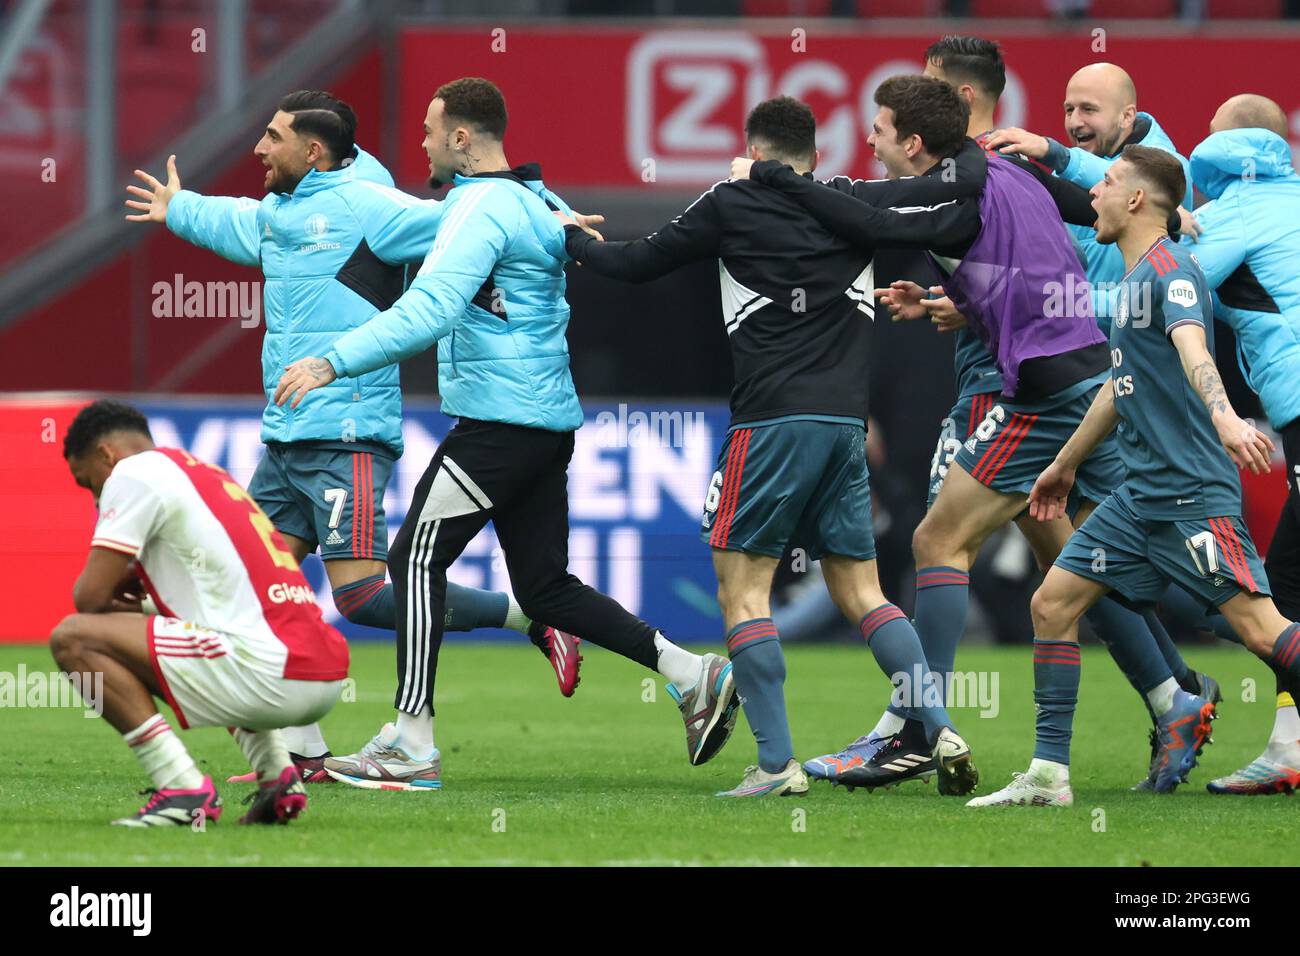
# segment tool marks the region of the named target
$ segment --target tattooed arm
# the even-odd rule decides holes
[[[310,391],[329,384],[337,378],[337,372],[330,362],[321,357],[309,357],[288,365],[278,385],[273,399],[277,405],[283,405],[287,400],[292,400],[292,408],[297,408],[305,395]]]
[[[1272,441],[1236,415],[1227,397],[1214,360],[1207,348],[1204,328],[1197,323],[1189,322],[1174,327],[1168,334],[1179,354],[1187,379],[1205,404],[1222,444],[1238,467],[1249,468],[1252,473],[1258,474],[1270,471],[1270,460],[1274,445]]]

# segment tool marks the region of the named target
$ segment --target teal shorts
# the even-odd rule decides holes
[[[310,443],[268,443],[249,485],[248,491],[279,531],[307,541],[310,553],[319,546],[322,560],[353,558],[387,560],[388,542],[382,498],[395,461],[378,445],[355,445],[347,450]]]
[[[961,398],[943,421],[931,467],[927,498],[927,509],[933,505],[945,478],[963,443],[972,436],[976,425],[984,419],[994,405],[1000,401],[1000,392],[984,392]]]
[[[1271,595],[1264,567],[1241,517],[1192,518],[1174,521],[1143,519],[1133,510],[1126,489],[1122,489],[1105,500],[1070,537],[1055,563],[1064,569],[1107,586],[1132,605],[1143,608],[1157,603],[1171,581],[1202,600],[1208,609],[1213,609],[1242,592]]]
[[[1092,403],[1095,388],[1057,403],[1038,403],[1022,405],[998,396],[956,454],[954,461],[979,482],[1000,493],[1028,495],[1038,477],[1056,457],[1061,448],[1076,430]],[[1079,496],[1092,502],[1101,502],[1124,481],[1126,471],[1113,433],[1103,441],[1077,471],[1075,488]]]
[[[705,504],[699,537],[712,547],[780,558],[790,544],[805,549],[810,559],[817,560],[829,554],[864,560],[875,559],[868,467],[865,455],[865,428],[860,424],[807,420],[795,420],[733,427],[724,441]]]

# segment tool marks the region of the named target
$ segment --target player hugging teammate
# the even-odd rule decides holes
[[[1166,794],[1185,781],[1209,735],[1218,684],[1187,666],[1150,608],[1191,617],[1219,611],[1217,632],[1257,654],[1278,676],[1278,722],[1261,758],[1209,787],[1215,793],[1280,793],[1300,785],[1300,408],[1300,290],[1287,263],[1300,254],[1300,179],[1290,167],[1286,116],[1268,99],[1239,95],[1221,106],[1189,165],[1150,114],[1138,112],[1132,79],[1111,63],[1084,67],[1066,89],[1068,145],[1021,130],[992,128],[1006,73],[996,43],[948,36],[926,51],[926,75],[890,77],[878,88],[871,141],[887,179],[816,181],[815,119],[807,106],[784,96],[760,103],[746,119],[747,156],[671,223],[644,239],[607,243],[542,182],[540,167],[505,162],[506,101],[490,81],[467,77],[439,87],[423,120],[431,179],[453,184],[445,202],[414,200],[353,142],[355,116],[327,93],[287,96],[259,143],[269,194],[260,201],[203,197],[145,175],[128,206],[191,241],[267,274],[266,453],[249,492],[182,450],[154,449],[144,419],[129,406],[99,401],[77,416],[64,447],[70,471],[99,501],[100,517],[72,615],[53,632],[52,650],[64,670],[105,672],[105,715],[141,760],[156,792],[128,825],[170,825],[220,817],[221,801],[157,712],[152,697],[167,699],[183,726],[229,725],[260,784],[245,823],[285,822],[306,807],[303,778],[388,790],[438,791],[444,782],[432,721],[437,660],[445,628],[505,624],[530,633],[568,695],[577,683],[577,633],[665,676],[684,722],[689,763],[704,764],[724,746],[743,706],[759,756],[727,798],[806,793],[810,777],[867,788],[938,776],[941,794],[969,795],[979,774],[944,705],[969,602],[968,571],[983,541],[1010,521],[1023,530],[1047,576],[1033,599],[1036,748],[1027,772],[967,805],[1070,806],[1069,752],[1079,688],[1078,619],[1086,616],[1148,707],[1154,728],[1147,776],[1137,788]],[[568,368],[563,267],[572,260],[624,281],[643,282],[696,260],[716,260],[736,377],[729,428],[703,510],[701,536],[713,553],[730,657],[692,654],[567,571],[567,471],[582,413]],[[929,318],[958,337],[959,400],[937,457],[929,511],[913,541],[918,572],[915,622],[886,599],[877,580],[864,447],[873,292],[894,320]],[[890,683],[921,673],[923,686],[894,701],[874,728],[837,753],[796,760],[784,699],[785,663],[767,599],[777,561],[789,543],[809,544],[838,606],[856,625]],[[331,758],[316,727],[347,671],[347,648],[316,610],[297,563],[319,545],[343,614],[398,631],[397,717],[354,754]],[[386,585],[382,490],[401,443],[396,363],[437,343],[443,411],[458,420],[416,486]],[[1229,405],[1214,360],[1215,289],[1220,317],[1236,328],[1242,361],[1297,475],[1265,569],[1245,528],[1237,466],[1267,472],[1273,443]],[[304,291],[313,308],[273,308],[283,250],[321,228],[345,229],[349,240]],[[519,599],[451,586],[446,569],[489,520],[495,525]],[[937,282],[928,288],[872,272],[877,248],[913,249]],[[364,445],[337,443],[338,415],[367,383]],[[202,573],[176,564],[195,541],[219,543]],[[1093,287],[1080,308],[1058,314],[1051,289]],[[1191,179],[1214,201],[1191,219]],[[1260,185],[1243,188],[1236,163],[1252,158]],[[400,266],[417,261],[420,272],[403,293]],[[146,590],[162,615],[139,614]]]

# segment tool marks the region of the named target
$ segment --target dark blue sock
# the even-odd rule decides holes
[[[906,708],[924,725],[928,739],[932,741],[940,729],[952,726],[939,689],[939,685],[926,660],[919,637],[905,614],[893,604],[886,603],[868,613],[860,623],[860,629],[881,669],[895,687],[893,706]]]
[[[726,641],[733,668],[733,677],[746,716],[758,746],[758,765],[767,773],[776,773],[784,768],[794,756],[783,691],[786,669],[777,631],[771,617],[741,622],[728,633]]]
[[[1107,596],[1098,601],[1085,613],[1085,617],[1108,649],[1116,663],[1137,691],[1143,695],[1173,675],[1147,619]],[[1182,663],[1175,648],[1174,655]],[[1165,640],[1169,640],[1161,627]]]
[[[941,701],[947,701],[947,678],[954,666],[956,649],[964,630],[969,603],[969,573],[949,566],[935,566],[917,570],[916,579],[916,595],[914,625],[924,657],[941,680]],[[891,703],[889,710],[899,716],[919,719],[919,715]]]
[[[1148,610],[1142,616],[1146,622],[1158,648],[1172,675],[1180,685],[1189,680],[1193,673],[1154,610]]]
[[[391,630],[395,629],[395,606],[392,585],[386,584],[382,573],[336,588],[333,593],[336,607],[345,618],[354,623]],[[505,593],[485,591],[466,587],[448,582],[444,631],[468,631],[480,627],[503,627],[508,611],[509,599]]]
[[[352,582],[334,589],[333,596],[335,606],[346,619],[354,623],[393,631],[396,625],[395,608],[392,585],[385,583],[385,576],[381,573]]]
[[[1282,679],[1279,686],[1286,686],[1287,681],[1293,682],[1300,678],[1300,624],[1293,623],[1278,636],[1272,651],[1267,659],[1267,663]]]
[[[509,608],[509,596],[503,592],[493,592],[458,585],[448,581],[447,588],[445,631],[470,631],[480,627],[499,628],[504,626]]]
[[[1073,716],[1076,708],[1080,678],[1080,652],[1078,643],[1059,641],[1045,641],[1034,638],[1034,697],[1037,710],[1035,758],[1068,765]]]

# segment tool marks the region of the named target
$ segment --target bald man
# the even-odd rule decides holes
[[[1300,617],[1300,270],[1300,178],[1292,167],[1287,116],[1274,101],[1251,93],[1231,97],[1216,112],[1210,125],[1211,135],[1192,151],[1190,166],[1196,187],[1211,201],[1196,211],[1204,230],[1194,249],[1211,289],[1217,289],[1216,317],[1233,327],[1237,337],[1238,356],[1247,381],[1258,394],[1271,424],[1282,438],[1289,492],[1264,564],[1280,612],[1293,619]],[[1295,704],[1296,688],[1279,679],[1275,725],[1264,753],[1247,767],[1207,785],[1214,794],[1252,794],[1290,792],[1300,785],[1300,719]]]
[[[1192,209],[1192,191],[1187,159],[1181,156],[1153,116],[1137,110],[1137,93],[1130,75],[1118,65],[1096,62],[1076,71],[1067,84],[1064,106],[1065,130],[1071,146],[1015,127],[996,131],[986,140],[987,149],[1022,155],[1043,163],[1062,177],[1091,190],[1127,144],[1135,144],[1162,149],[1177,156],[1184,169],[1188,184],[1182,205],[1187,211]],[[1094,230],[1086,227],[1070,226],[1086,255],[1088,276],[1093,285],[1094,312],[1104,332],[1108,330],[1118,287],[1126,270],[1117,246],[1097,243]]]

